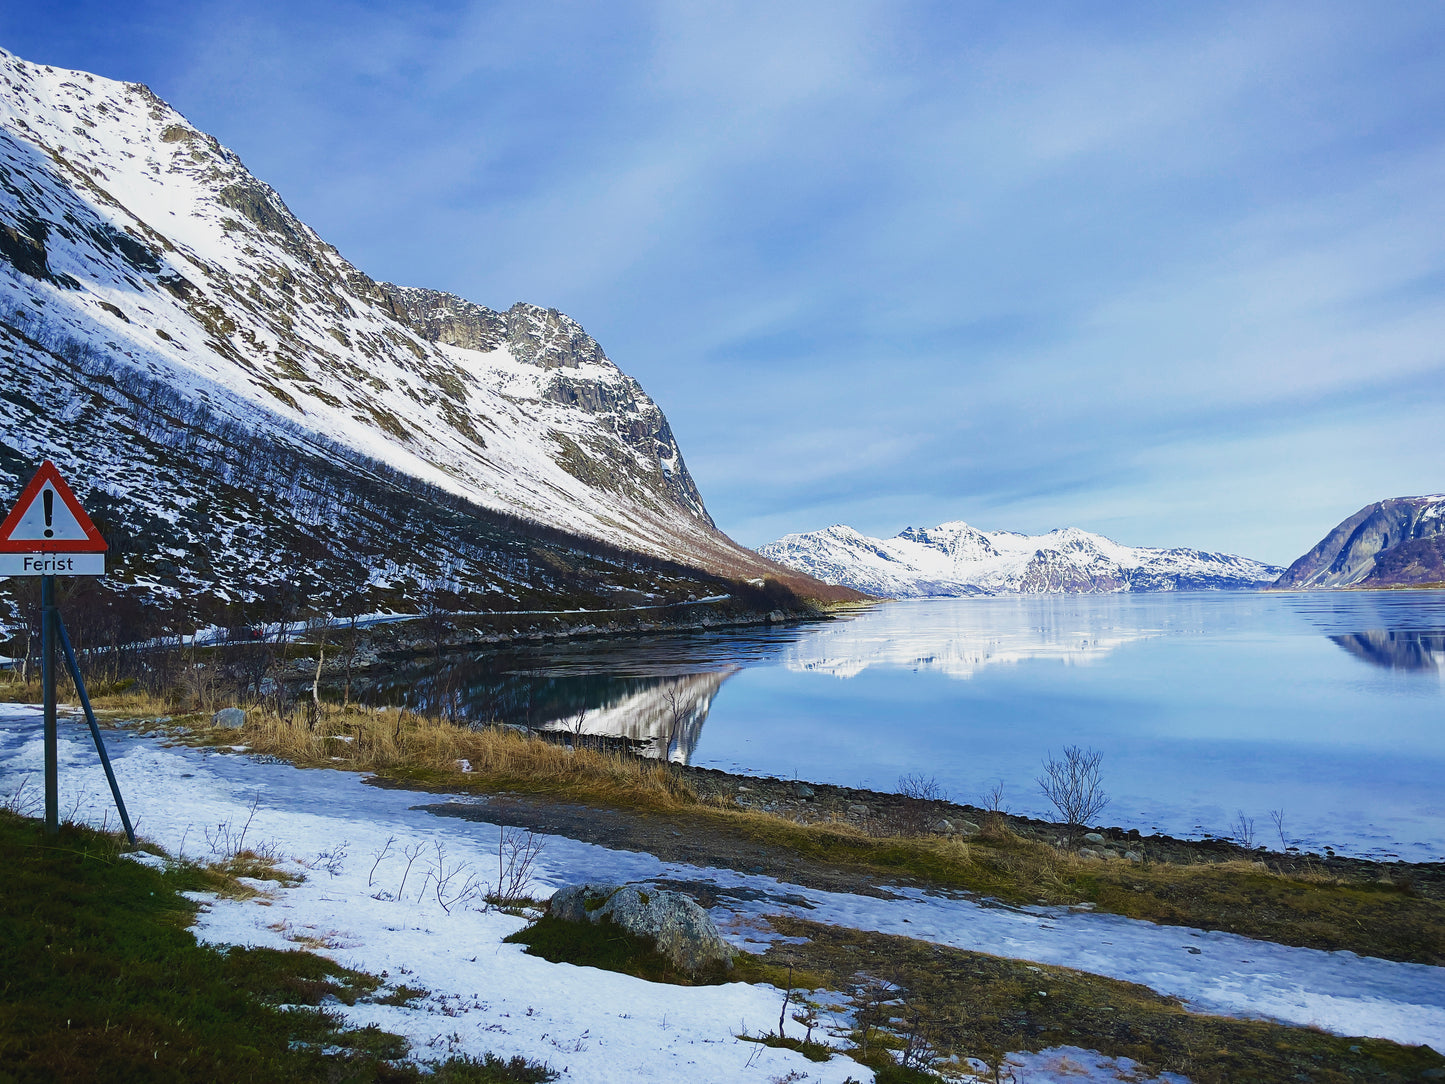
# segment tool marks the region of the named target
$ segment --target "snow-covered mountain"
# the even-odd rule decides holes
[[[1339,524],[1312,550],[1295,561],[1275,585],[1285,590],[1355,586],[1368,587],[1418,586],[1445,583],[1445,494],[1426,496],[1393,498],[1370,504]]]
[[[16,491],[41,458],[50,457],[110,522],[121,579],[150,580],[179,596],[195,589],[243,599],[260,583],[312,575],[319,590],[337,577],[375,587],[436,582],[502,600],[536,599],[575,571],[564,538],[586,539],[596,575],[606,580],[609,547],[747,580],[779,571],[714,528],[662,411],[575,321],[553,310],[520,303],[500,313],[451,295],[373,281],[291,214],[277,192],[248,173],[239,158],[141,85],[32,64],[0,51],[0,351],[5,391],[0,411],[0,491]],[[560,532],[540,558],[537,530]],[[139,563],[143,546],[160,551],[161,565]]]
[[[1102,536],[1074,528],[1058,529],[1037,537],[1005,531],[981,531],[959,520],[930,528],[908,528],[891,539],[872,538],[841,524],[810,533],[788,535],[759,549],[763,555],[822,580],[883,597],[897,598],[1009,593],[1153,591],[1254,588],[1270,585],[1281,569],[1242,557],[1182,548],[1165,549],[1124,546]]]

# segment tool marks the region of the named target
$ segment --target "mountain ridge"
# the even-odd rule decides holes
[[[1270,585],[1282,570],[1247,558],[1183,548],[1128,547],[1079,528],[1061,528],[1036,537],[1008,531],[982,531],[956,519],[931,528],[908,527],[891,539],[872,538],[844,525],[784,537],[758,549],[765,556],[827,582],[886,597],[944,597],[1008,593],[1108,593],[1126,591],[1206,590],[1256,588]]]
[[[104,507],[118,536],[151,543],[117,547],[111,586],[164,589],[176,603],[199,594],[218,604],[250,602],[289,586],[295,553],[307,554],[312,589],[346,600],[360,577],[373,603],[414,607],[425,585],[511,604],[605,602],[614,596],[659,601],[620,554],[699,569],[703,579],[802,579],[736,544],[715,528],[663,412],[575,321],[552,309],[519,302],[501,313],[443,292],[378,282],[347,262],[230,151],[143,86],[27,62],[0,50],[0,350],[7,393],[1,400],[0,486],[17,490],[41,458],[54,458],[73,485]],[[713,593],[707,586],[672,579],[680,597]]]

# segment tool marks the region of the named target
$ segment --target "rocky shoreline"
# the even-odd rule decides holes
[[[1400,860],[1390,861],[1242,846],[1223,838],[1188,839],[1113,826],[1091,826],[1081,840],[1071,840],[1068,825],[972,805],[834,785],[737,774],[714,769],[687,766],[679,769],[704,798],[730,797],[740,806],[808,823],[842,823],[881,834],[929,834],[966,839],[982,831],[992,818],[1020,837],[1059,846],[1070,846],[1080,857],[1102,861],[1155,861],[1179,863],[1262,861],[1273,871],[1286,873],[1319,872],[1355,879],[1412,874],[1416,892],[1430,898],[1445,899],[1445,862],[1415,863]]]
[[[837,608],[800,610],[731,609],[724,603],[688,603],[645,609],[503,614],[470,614],[449,616],[440,629],[425,615],[355,628],[355,649],[337,643],[353,633],[342,623],[324,630],[329,645],[322,667],[323,683],[346,669],[348,653],[352,672],[416,661],[431,656],[446,660],[449,655],[471,650],[637,636],[710,631],[734,628],[779,626],[833,620]],[[298,681],[303,674],[309,679],[315,671],[315,644],[301,641],[291,645],[298,653],[288,663]]]
[[[969,805],[820,783],[741,775],[715,769],[673,765],[705,802],[727,804],[805,824],[839,824],[880,836],[996,837],[1000,827],[1023,839],[1067,847],[1083,859],[1115,864],[1148,863],[1187,865],[1246,863],[1280,874],[1318,876],[1356,883],[1377,882],[1408,886],[1414,896],[1445,901],[1445,863],[1415,863],[1244,848],[1226,839],[1191,840],[1108,825],[1092,828],[1079,847],[1072,846],[1067,825]],[[650,853],[662,860],[721,866],[821,888],[876,894],[880,889],[867,877],[849,870],[810,863],[783,849],[770,849],[712,831],[686,814],[658,816],[509,792],[442,801],[424,807],[433,813],[554,833],[612,848]],[[373,776],[372,785],[418,787],[417,781],[395,782]],[[449,793],[450,788],[440,785],[422,788]]]

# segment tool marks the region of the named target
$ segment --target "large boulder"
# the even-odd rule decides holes
[[[219,728],[238,729],[244,726],[246,719],[246,714],[245,710],[235,707],[220,709],[212,716],[212,725]]]
[[[653,942],[659,951],[678,969],[694,975],[719,967],[726,969],[732,966],[732,950],[722,938],[710,916],[691,897],[672,891],[652,889],[646,886],[586,883],[560,888],[549,901],[549,915],[564,921],[597,923],[608,921],[628,932]]]

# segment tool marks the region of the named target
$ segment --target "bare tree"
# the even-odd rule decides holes
[[[359,615],[354,610],[346,618],[344,645],[344,666],[343,709],[348,708],[350,703],[352,671],[358,648],[358,640],[357,629]]]
[[[1043,794],[1054,806],[1072,833],[1092,821],[1109,802],[1109,796],[1102,786],[1100,768],[1101,752],[1071,745],[1065,747],[1062,759],[1056,759],[1051,752],[1043,763],[1044,773],[1036,780]]]
[[[1284,826],[1285,822],[1285,811],[1282,809],[1270,810],[1271,819],[1275,827],[1281,846],[1281,852],[1288,852],[1289,846]]]
[[[667,705],[668,719],[668,732],[662,748],[661,758],[665,763],[671,760],[673,750],[683,731],[683,726],[690,713],[690,707],[687,701],[679,696],[678,685],[672,685],[662,693],[663,702]]]
[[[307,635],[314,643],[317,649],[317,662],[312,684],[312,712],[314,717],[319,717],[322,713],[322,704],[319,692],[319,685],[325,660],[326,637],[331,625],[331,618],[323,612],[318,612],[308,619]]]
[[[567,743],[575,748],[582,745],[582,729],[589,711],[585,706],[566,716],[564,726],[567,736]]]

